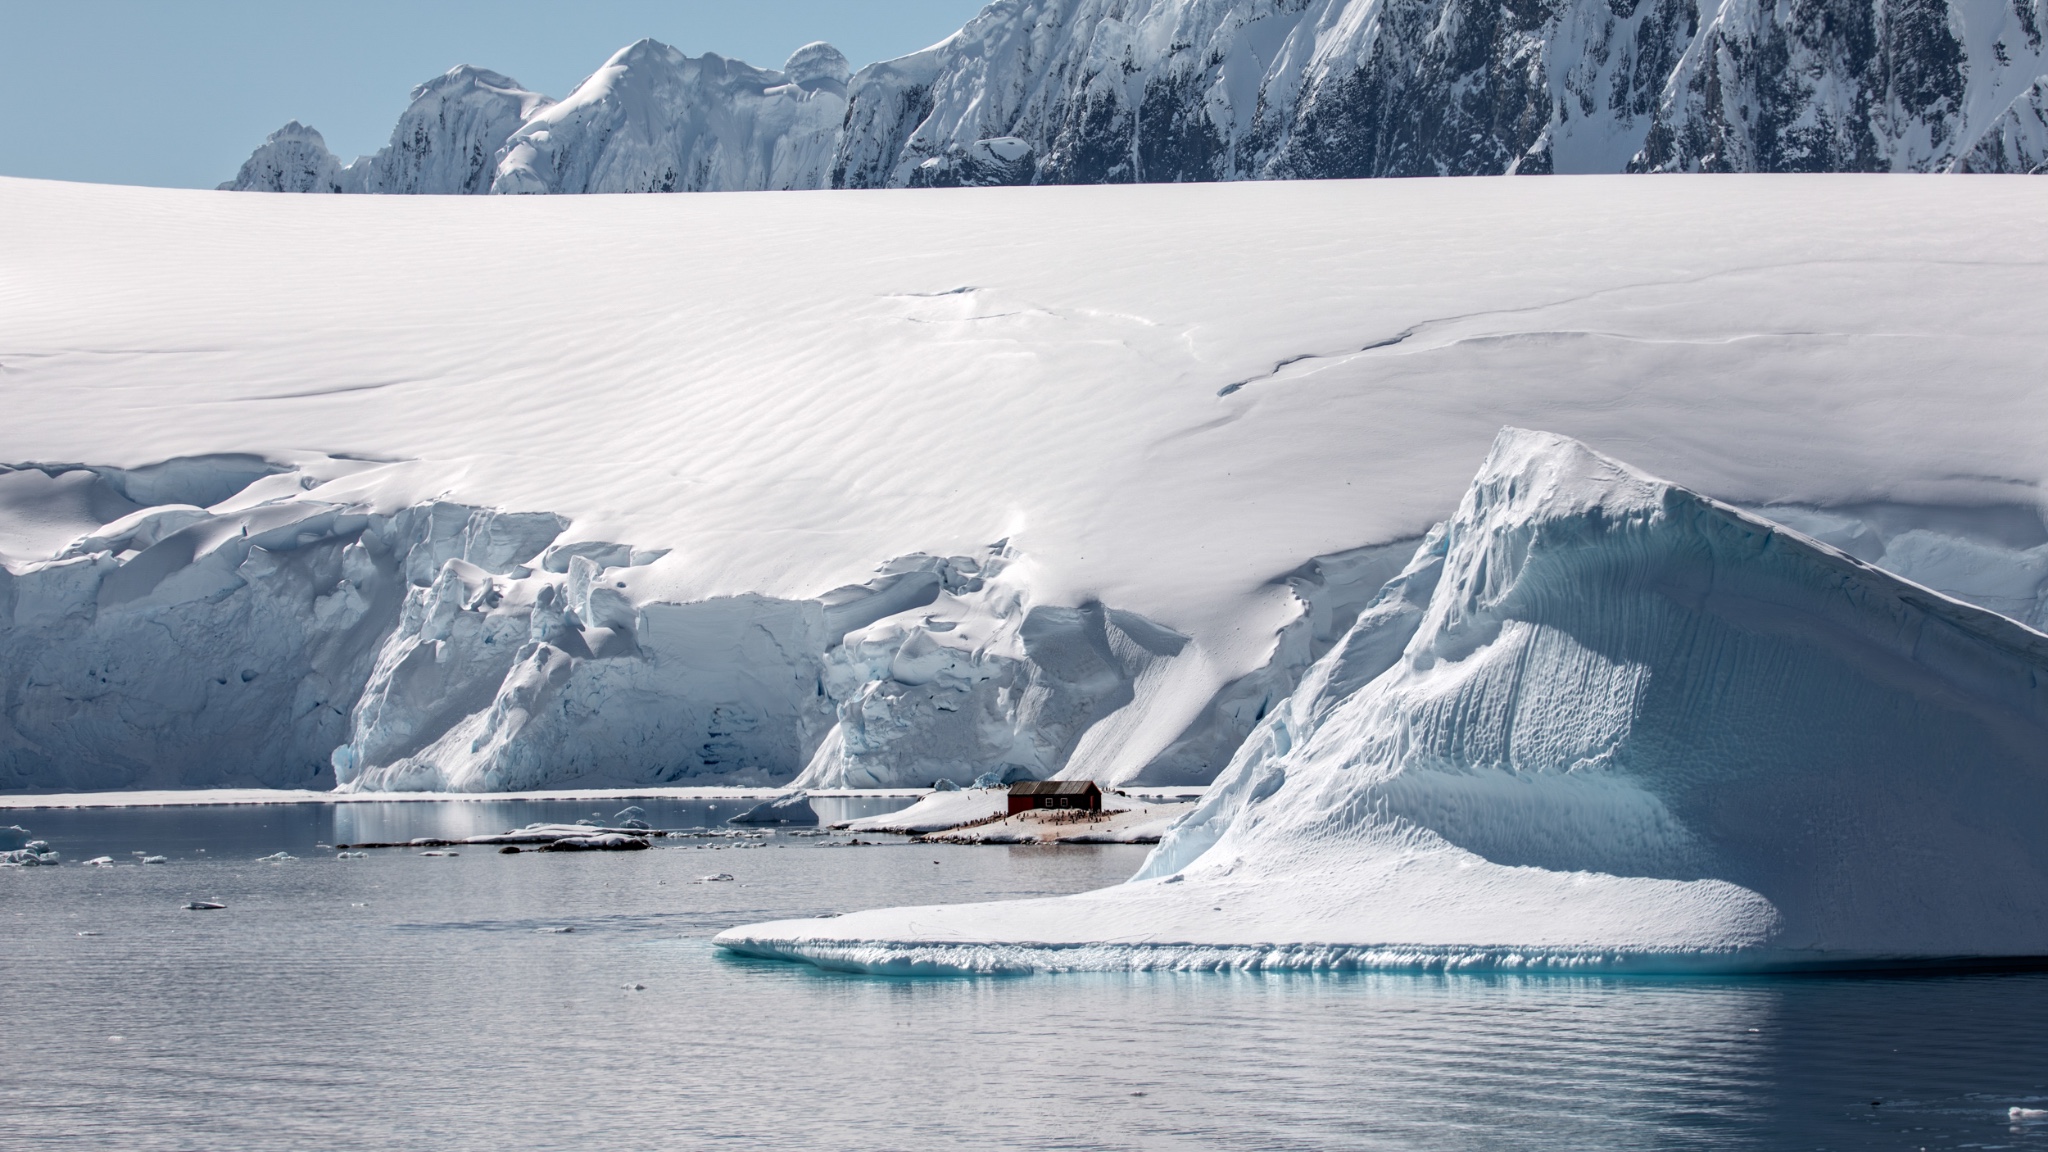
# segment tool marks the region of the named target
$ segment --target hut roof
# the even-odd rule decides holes
[[[1040,796],[1085,795],[1091,792],[1100,793],[1099,785],[1090,780],[1074,780],[1062,781],[1048,780],[1044,781],[1020,781],[1010,785],[1009,794],[1015,796]]]

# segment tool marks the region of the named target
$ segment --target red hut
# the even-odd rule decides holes
[[[1008,795],[1008,810],[1011,815],[1034,809],[1050,809],[1100,811],[1102,807],[1102,791],[1094,781],[1079,780],[1075,781],[1025,781],[1011,784]]]

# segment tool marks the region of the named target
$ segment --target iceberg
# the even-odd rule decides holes
[[[821,820],[811,804],[808,791],[799,790],[753,806],[729,819],[729,824],[816,826]]]
[[[1504,429],[1463,499],[1282,706],[1262,721],[1199,806],[1174,826],[1130,883],[1066,898],[877,911],[733,928],[716,939],[731,951],[879,972],[1146,967],[1416,967],[1662,971],[1861,967],[2048,956],[2048,634],[1893,575],[1784,526],[1635,470],[1562,435]]]

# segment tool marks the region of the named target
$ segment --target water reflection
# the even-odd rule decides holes
[[[315,841],[481,831],[590,814],[591,805],[488,804],[24,813],[23,820],[73,854],[173,849],[170,865],[0,872],[1,1033],[34,1058],[0,1079],[0,1146],[158,1149],[696,1147],[719,1142],[747,1148],[1799,1149],[2048,1147],[2048,1125],[2010,1124],[2009,1106],[2048,1106],[2048,976],[1684,979],[1491,975],[1088,975],[1011,979],[887,980],[724,956],[707,940],[732,923],[869,906],[1049,894],[1112,884],[1135,869],[1144,848],[822,847],[830,838],[769,834],[757,849],[698,839],[635,854],[425,857],[397,849],[346,862],[305,851]],[[647,805],[650,823],[712,823],[728,813]],[[180,912],[193,897],[221,899],[222,912]],[[255,862],[280,847],[303,856],[284,865]]]

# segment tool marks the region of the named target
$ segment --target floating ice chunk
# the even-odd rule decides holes
[[[573,933],[575,929],[571,926],[552,926],[535,929],[538,934],[566,934]]]
[[[645,990],[645,985],[637,982],[633,982],[622,985],[623,990],[630,991],[641,991]]]
[[[284,851],[279,851],[269,855],[258,858],[258,862],[262,862],[279,863],[293,861],[297,858]]]
[[[454,857],[459,855],[459,852],[435,849],[420,852],[419,855],[425,857]]]
[[[729,819],[728,824],[772,824],[814,826],[819,823],[819,817],[811,805],[806,791],[796,791],[756,805]]]
[[[363,859],[368,857],[367,851],[339,851],[336,856],[336,860]]]
[[[646,850],[651,846],[645,837],[619,832],[605,832],[596,835],[564,837],[541,844],[536,850],[542,852],[624,851]]]
[[[202,911],[207,910],[222,910],[227,906],[222,903],[211,901],[196,900],[188,902],[182,906],[184,910]]]
[[[27,829],[17,825],[0,827],[0,851],[13,851],[23,849],[29,842],[30,834]]]
[[[100,856],[82,862],[87,866],[96,867],[111,867],[115,864],[113,858],[109,856]]]
[[[628,806],[613,815],[614,822],[622,824],[627,821],[644,819],[646,814],[644,809],[638,806]]]
[[[59,854],[44,841],[34,840],[26,843],[19,849],[0,851],[0,865],[15,867],[57,865],[60,861]]]
[[[144,865],[159,865],[168,863],[167,857],[162,855],[146,855],[141,858],[140,863]]]
[[[2013,1121],[2035,1121],[2048,1120],[2048,1109],[2029,1108],[2014,1106],[2008,1109],[2008,1118]]]
[[[730,873],[718,873],[705,875],[698,878],[698,882],[702,883],[729,882],[735,879]]]

